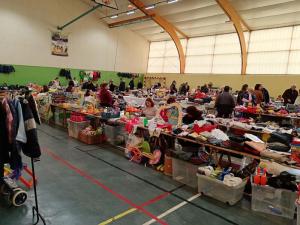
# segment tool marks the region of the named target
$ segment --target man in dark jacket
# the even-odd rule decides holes
[[[130,90],[134,90],[134,78],[132,78],[129,83],[129,86]]]
[[[114,92],[115,88],[115,86],[112,80],[110,80],[109,85],[109,90],[112,92]]]
[[[143,84],[141,80],[140,79],[137,85],[137,89],[143,89]]]
[[[282,96],[284,100],[284,104],[286,105],[287,104],[294,104],[295,101],[298,96],[298,91],[296,89],[296,85],[292,85],[290,89],[285,90],[285,91]]]
[[[82,88],[82,89],[86,90],[90,90],[94,92],[96,91],[96,88],[92,81],[93,80],[89,80],[88,82],[83,83]]]
[[[229,86],[225,86],[224,89],[224,91],[217,97],[215,105],[217,112],[218,112],[217,117],[229,118],[232,113],[235,106],[235,104],[234,100],[232,96],[229,92],[230,88]]]
[[[120,92],[124,92],[126,87],[124,86],[126,86],[125,83],[122,78],[120,79],[119,90]]]

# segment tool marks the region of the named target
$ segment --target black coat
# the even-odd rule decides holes
[[[134,88],[134,81],[132,80],[130,80],[129,84],[130,90],[133,90]]]
[[[121,81],[119,87],[119,91],[124,92],[126,87],[124,86],[126,86],[124,81]]]
[[[25,127],[26,134],[27,138],[27,142],[24,144],[22,144],[22,149],[24,154],[29,157],[32,158],[37,158],[41,156],[41,151],[40,146],[38,142],[38,138],[36,124],[32,111],[29,104],[27,100],[23,99],[20,99],[20,104],[21,102],[23,116]]]
[[[287,89],[284,93],[282,97],[283,97],[284,101],[284,104],[294,104],[295,101],[298,96],[298,92],[297,90]]]

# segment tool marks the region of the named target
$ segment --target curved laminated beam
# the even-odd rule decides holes
[[[140,0],[129,0],[129,1],[146,15],[151,17],[153,21],[154,21],[166,31],[170,36],[174,42],[178,52],[180,64],[180,73],[183,74],[185,70],[185,66],[186,62],[184,51],[181,43],[177,33],[175,32],[179,30],[177,28],[162,17],[158,15],[152,10],[146,10],[145,7],[144,3]],[[188,38],[183,32],[179,32],[186,38]]]
[[[246,74],[247,62],[247,50],[245,38],[242,26],[242,23],[245,27],[245,23],[243,22],[238,14],[231,4],[230,4],[228,0],[215,0],[227,15],[233,23],[234,26],[238,36],[241,50],[241,57],[242,61],[241,74],[244,75]]]

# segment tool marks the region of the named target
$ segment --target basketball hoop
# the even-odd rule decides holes
[[[104,6],[105,7],[118,10],[118,8],[117,4],[115,0],[95,0],[95,2]]]

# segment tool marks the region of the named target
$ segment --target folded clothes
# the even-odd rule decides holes
[[[277,142],[271,142],[273,143],[268,143],[267,146],[269,149],[281,152],[289,152],[291,148],[290,147],[290,146],[283,143]]]
[[[240,185],[243,181],[242,179],[231,174],[227,174],[229,175],[225,175],[224,178],[223,182],[226,186],[233,187]]]
[[[268,158],[273,159],[279,162],[285,162],[289,160],[289,157],[286,155],[280,154],[280,153],[268,150],[265,150],[260,152],[261,157],[265,157]]]

